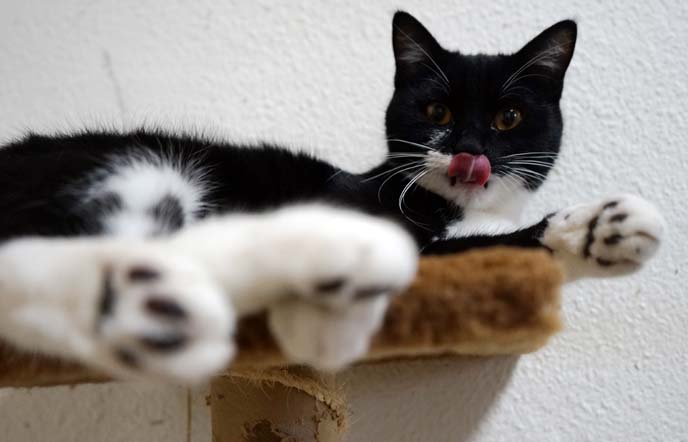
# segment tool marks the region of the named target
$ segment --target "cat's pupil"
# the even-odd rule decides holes
[[[437,105],[433,107],[432,116],[432,118],[437,121],[441,121],[444,117],[446,112],[445,113],[445,109],[441,106]]]
[[[507,126],[510,126],[514,124],[517,118],[517,114],[515,110],[513,109],[508,109],[504,111],[502,119],[503,119],[503,123]]]

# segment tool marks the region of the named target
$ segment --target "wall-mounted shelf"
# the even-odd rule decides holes
[[[395,298],[389,309],[384,326],[375,339],[365,363],[382,359],[415,358],[452,354],[475,355],[519,354],[538,350],[561,328],[559,291],[562,281],[560,268],[547,252],[506,248],[493,248],[452,255],[422,258],[416,281],[406,292]],[[264,316],[258,315],[243,320],[238,329],[239,355],[227,372],[213,381],[211,397],[214,431],[222,441],[251,441],[251,431],[259,438],[261,433],[296,437],[302,430],[309,434],[333,434],[324,440],[340,440],[334,436],[343,432],[346,425],[346,399],[337,396],[336,376],[325,376],[299,367],[285,368],[285,363],[267,329]],[[29,387],[106,381],[107,377],[79,365],[18,352],[6,346],[0,346],[0,387]],[[286,394],[290,397],[290,409],[276,412],[275,401]],[[233,409],[237,403],[251,405],[241,407],[245,414]],[[243,395],[239,401],[225,399],[238,394]]]

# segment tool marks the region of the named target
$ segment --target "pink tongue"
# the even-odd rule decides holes
[[[491,166],[488,158],[484,155],[473,155],[466,153],[460,153],[453,157],[448,169],[448,177],[457,179],[460,183],[474,184],[482,186],[488,181],[491,171]]]

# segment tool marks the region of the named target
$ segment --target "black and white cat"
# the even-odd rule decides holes
[[[224,366],[233,356],[232,332],[237,317],[267,309],[271,330],[291,361],[336,369],[362,355],[383,317],[388,295],[405,287],[414,277],[419,247],[425,253],[445,253],[498,244],[547,248],[561,260],[570,278],[626,274],[635,271],[656,251],[662,231],[662,218],[652,206],[638,197],[622,196],[560,210],[532,226],[517,230],[523,204],[545,179],[558,154],[562,130],[559,101],[576,38],[576,24],[566,20],[547,29],[514,55],[465,55],[443,49],[419,22],[401,11],[393,19],[393,44],[396,63],[395,91],[387,111],[388,161],[366,174],[354,175],[307,155],[265,145],[245,146],[145,130],[131,133],[91,132],[65,136],[31,136],[0,149],[0,289],[0,336],[19,347],[83,361],[116,375],[189,382],[203,380]]]

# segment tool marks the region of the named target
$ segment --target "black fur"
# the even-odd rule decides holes
[[[158,271],[152,268],[145,266],[137,266],[130,269],[128,273],[128,277],[130,281],[135,282],[151,282],[159,279],[161,275]]]
[[[157,202],[154,206],[149,209],[150,214],[153,216],[161,227],[161,233],[168,233],[182,228],[184,224],[184,211],[182,205],[176,197],[172,195],[166,195]]]
[[[108,271],[104,276],[101,292],[99,306],[99,315],[98,326],[103,319],[104,318],[109,316],[113,313],[115,301],[115,294],[112,285],[112,274]]]
[[[208,209],[196,214],[200,219],[208,214],[235,211],[262,211],[297,202],[324,201],[393,219],[403,224],[427,253],[440,253],[488,244],[535,246],[547,221],[510,235],[432,242],[443,234],[448,222],[462,218],[463,209],[434,192],[414,184],[406,194],[401,208],[400,195],[409,182],[409,175],[391,173],[394,167],[408,163],[408,159],[394,157],[368,173],[355,176],[305,154],[292,153],[275,146],[265,145],[247,147],[209,141],[191,136],[173,136],[160,132],[141,130],[130,133],[93,132],[60,136],[30,136],[0,150],[0,240],[28,235],[65,236],[102,233],[102,214],[120,209],[123,203],[114,195],[87,203],[75,190],[115,158],[149,155],[173,158],[177,161],[202,167],[211,186],[205,198]],[[413,144],[425,144],[437,126],[425,116],[427,103],[442,102],[450,108],[454,117],[442,142],[432,146],[435,151],[450,154],[462,152],[487,155],[497,176],[513,173],[506,155],[533,152],[558,153],[562,131],[562,122],[559,106],[564,73],[572,55],[576,34],[576,25],[569,21],[561,22],[544,32],[514,55],[464,55],[443,49],[423,26],[407,13],[398,12],[393,19],[393,45],[396,58],[395,90],[387,111],[386,123],[388,138],[406,140],[388,142],[391,153],[423,154],[426,150]],[[155,217],[165,219],[171,230],[181,227],[184,221],[178,201],[171,196],[149,209]],[[524,119],[520,126],[508,132],[497,132],[492,125],[495,113],[504,106],[516,106],[523,111]],[[538,188],[556,158],[552,155],[535,164],[519,166],[533,174],[521,173],[525,186],[530,190]],[[517,70],[544,53],[550,55],[545,64],[530,65],[513,84],[503,87]],[[419,49],[426,55],[415,61],[408,55]],[[553,40],[561,50],[552,51]]]

